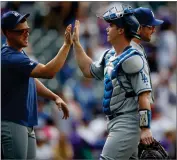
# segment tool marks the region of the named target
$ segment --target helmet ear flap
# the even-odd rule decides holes
[[[133,14],[132,15],[128,15],[123,17],[125,29],[126,30],[125,33],[127,36],[128,37],[134,38],[135,37],[139,39],[140,39],[140,35],[138,35],[138,32],[140,25],[138,21]]]

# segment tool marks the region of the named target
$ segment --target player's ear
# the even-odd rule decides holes
[[[143,29],[141,25],[140,26],[138,30],[137,34],[140,34],[142,30]]]
[[[117,28],[118,34],[123,34],[124,33],[124,29],[122,28]]]
[[[11,35],[11,31],[10,33],[7,29],[5,32],[6,37],[9,37]]]

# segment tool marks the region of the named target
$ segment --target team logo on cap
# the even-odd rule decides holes
[[[17,17],[18,15],[19,17],[19,13],[14,11],[11,12]]]

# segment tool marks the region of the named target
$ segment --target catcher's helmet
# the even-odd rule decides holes
[[[123,28],[125,29],[125,33],[127,36],[132,38],[135,37],[139,39],[140,39],[140,37],[137,33],[138,30],[140,25],[138,21],[134,15],[132,14],[134,13],[132,8],[130,7],[124,8],[122,4],[121,7],[122,8],[118,10],[116,7],[113,7],[104,13],[102,17],[106,22],[115,24],[117,26],[121,28]]]
[[[159,159],[163,160],[167,159],[170,159],[168,155],[168,154],[160,143],[155,140],[154,141],[151,145],[145,145],[141,143],[139,144],[138,149],[138,156],[140,160],[143,159],[141,160],[145,160],[148,159],[146,160]]]

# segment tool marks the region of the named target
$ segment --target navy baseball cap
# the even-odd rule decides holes
[[[22,15],[19,13],[15,11],[11,11],[4,13],[1,18],[1,28],[4,29],[14,29],[18,23],[19,23],[25,18],[29,17],[30,15],[29,13],[24,15]]]
[[[164,22],[163,20],[155,19],[153,12],[148,8],[139,7],[139,8],[134,9],[134,14],[138,21],[139,21],[140,25],[151,26],[156,26],[160,25]]]

